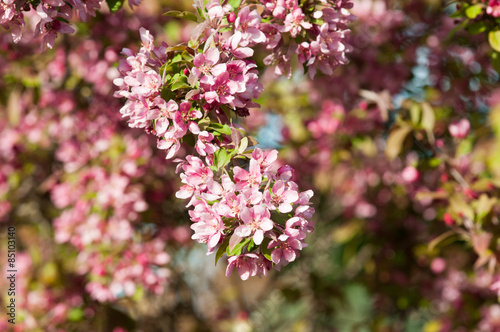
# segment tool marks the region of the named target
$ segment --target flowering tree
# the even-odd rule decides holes
[[[238,331],[315,330],[495,331],[500,329],[498,246],[498,90],[498,4],[494,1],[464,1],[445,6],[415,0],[221,1],[169,2],[129,2],[129,12],[120,1],[58,1],[23,2],[2,0],[0,23],[7,31],[1,37],[1,70],[0,219],[5,227],[16,226],[17,248],[16,325],[3,315],[0,326],[18,331],[231,330]],[[225,268],[212,270],[192,239]],[[2,232],[1,254],[7,256],[7,231]]]

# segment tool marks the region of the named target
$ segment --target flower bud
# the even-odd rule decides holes
[[[443,217],[445,224],[449,226],[453,225],[455,222],[451,215],[449,213],[445,213]]]
[[[294,173],[294,169],[288,165],[284,165],[278,169],[277,174],[278,178],[284,181],[288,181],[292,178]]]

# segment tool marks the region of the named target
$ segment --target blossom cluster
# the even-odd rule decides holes
[[[0,3],[0,26],[10,31],[14,43],[18,43],[22,38],[25,27],[25,14],[30,21],[37,22],[34,31],[34,37],[42,36],[41,51],[46,47],[52,49],[58,34],[69,34],[75,32],[75,28],[69,23],[74,16],[78,16],[85,23],[90,16],[95,16],[97,10],[101,8],[103,0],[45,0],[32,2],[28,1],[2,0]],[[139,5],[142,0],[129,0],[129,6],[132,8]],[[112,7],[111,10],[114,11],[120,9]],[[122,2],[115,2],[121,6]]]
[[[137,140],[127,135],[124,140],[126,147],[118,159],[114,160],[116,169],[110,170],[103,165],[86,167],[90,160],[107,159],[106,152],[119,147],[111,145],[113,132],[105,122],[93,121],[99,126],[96,131],[88,133],[88,141],[94,143],[87,147],[70,136],[66,138],[55,153],[57,159],[61,162],[66,173],[59,183],[54,184],[51,188],[51,198],[56,208],[62,210],[61,214],[53,220],[54,234],[55,241],[60,244],[69,244],[78,250],[76,272],[90,279],[85,287],[91,297],[101,302],[114,301],[123,296],[132,297],[139,288],[155,293],[161,294],[170,274],[165,265],[171,258],[165,251],[166,241],[160,236],[149,241],[139,240],[142,232],[139,226],[140,214],[149,208],[143,197],[144,188],[140,185],[133,183],[136,178],[142,176],[145,171],[139,159],[151,158],[151,152],[145,139]],[[65,121],[65,130],[78,126],[71,116],[66,116]],[[120,259],[103,253],[120,252]]]
[[[486,13],[494,17],[500,17],[500,1],[496,0],[489,0],[487,3]]]
[[[352,48],[347,39],[350,32],[347,25],[357,18],[348,11],[353,6],[350,0],[334,1],[319,1],[315,3],[304,5],[297,0],[289,1],[281,1],[259,0],[261,4],[265,6],[261,28],[266,34],[266,48],[274,51],[263,60],[266,65],[276,65],[275,73],[290,75],[290,55],[287,50],[293,50],[300,62],[308,72],[309,76],[313,78],[319,69],[323,74],[332,75],[335,68],[348,63],[346,53],[351,52]],[[291,39],[295,42],[286,46],[284,39]],[[321,4],[324,8],[316,9]]]
[[[265,152],[256,148],[251,156],[245,152],[247,145],[240,145],[241,131],[231,122],[231,111],[240,116],[248,116],[250,108],[260,107],[253,100],[258,98],[263,88],[259,81],[257,66],[253,58],[254,48],[261,44],[273,52],[263,60],[266,65],[276,65],[275,74],[290,73],[288,50],[293,50],[313,79],[318,67],[324,74],[331,75],[336,66],[347,63],[345,53],[351,50],[346,41],[349,31],[346,25],[356,18],[347,11],[353,5],[348,1],[301,4],[297,1],[223,4],[218,0],[214,0],[207,4],[195,2],[199,17],[189,13],[166,13],[178,17],[186,17],[200,24],[193,30],[190,43],[170,47],[164,43],[158,47],[154,46],[154,38],[148,30],[140,28],[142,44],[137,54],[129,49],[122,50],[125,56],[118,67],[121,77],[113,81],[119,89],[114,96],[128,99],[119,112],[128,119],[130,127],[141,128],[157,137],[157,148],[166,151],[166,159],[172,158],[180,151],[182,141],[189,143],[206,162],[191,154],[179,163],[178,170],[182,169],[181,180],[185,184],[177,194],[179,198],[190,198],[192,229],[196,232],[192,238],[208,245],[208,253],[212,253],[219,246],[218,259],[225,252],[229,255],[228,275],[236,265],[243,280],[254,275],[265,275],[273,265],[278,269],[294,260],[300,250],[305,247],[305,233],[313,231],[311,219],[314,209],[308,206],[313,191],[299,193],[297,184],[291,180],[293,170],[287,166],[275,170],[277,151]],[[248,160],[248,172],[236,163],[230,164],[237,157]],[[263,7],[261,12],[255,9],[255,5]],[[322,10],[314,9],[321,4]]]
[[[191,238],[208,245],[208,254],[213,253],[218,246],[217,259],[226,252],[229,257],[226,275],[230,275],[235,266],[243,281],[254,275],[263,276],[274,266],[277,270],[295,260],[300,250],[308,246],[304,241],[306,234],[313,231],[314,225],[310,219],[315,212],[309,201],[313,194],[312,190],[299,192],[297,184],[291,180],[295,170],[287,165],[276,168],[277,150],[263,151],[256,147],[250,158],[248,170],[235,166],[232,170],[232,178],[225,172],[219,176],[211,170],[210,160],[206,164],[198,157],[188,155],[185,161],[181,160],[177,167],[178,171],[182,171],[181,178],[184,184],[176,194],[178,198],[191,198],[187,206],[193,208],[189,213],[193,222],[191,226],[195,233]]]
[[[353,50],[347,39],[350,32],[347,25],[357,18],[348,11],[353,6],[350,0],[334,1],[316,1],[303,3],[296,0],[286,1],[279,1],[261,0],[253,2],[236,2],[235,9],[230,5],[221,6],[218,0],[213,0],[207,7],[208,11],[209,25],[214,29],[226,28],[227,23],[233,23],[231,36],[220,41],[221,46],[245,57],[253,55],[252,45],[263,44],[267,50],[273,52],[264,58],[264,64],[275,67],[275,74],[291,77],[290,57],[295,54],[300,62],[308,72],[310,77],[314,77],[318,69],[326,75],[331,75],[336,67],[348,63],[346,53]],[[250,8],[250,4],[257,6],[260,10]]]
[[[257,81],[258,77],[254,62],[241,60],[232,53],[222,52],[212,47],[193,56],[185,55],[192,62],[188,65],[164,44],[160,47],[153,47],[153,38],[147,30],[141,28],[142,46],[138,54],[133,54],[128,48],[123,51],[128,57],[121,61],[118,68],[123,77],[115,79],[114,83],[121,89],[115,93],[115,97],[126,97],[127,101],[120,111],[124,117],[129,117],[129,127],[143,128],[158,137],[158,148],[167,151],[167,159],[171,158],[177,153],[185,135],[196,135],[197,139],[195,145],[197,153],[203,156],[214,153],[218,149],[213,130],[207,129],[209,111],[220,112],[221,107],[229,107],[239,114],[248,114],[248,107],[258,106],[250,100],[258,97],[262,87]],[[164,93],[180,91],[173,95],[174,99],[165,100]],[[173,75],[166,75],[168,68],[174,68],[178,71]],[[183,51],[195,52],[192,48],[183,47]],[[152,54],[157,55],[153,59]]]

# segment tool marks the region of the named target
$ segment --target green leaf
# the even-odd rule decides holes
[[[500,30],[495,30],[497,31],[490,31],[488,35],[488,40],[490,45],[495,51],[500,52]]]
[[[476,218],[477,216],[477,221],[480,221],[489,214],[496,203],[497,203],[497,199],[495,197],[489,198],[486,194],[482,194],[478,199],[476,209],[477,213]]]
[[[465,19],[461,24],[456,26],[449,32],[448,37],[448,38],[452,38],[455,34],[458,31],[465,28],[468,24],[470,20],[469,19]]]
[[[68,313],[67,317],[68,321],[79,321],[83,319],[84,315],[83,310],[80,308],[72,308]]]
[[[228,3],[232,8],[236,10],[237,9],[238,9],[241,3],[241,0],[229,0]]]
[[[248,146],[248,144],[249,142],[247,137],[243,137],[240,142],[240,144],[238,148],[238,153],[240,153],[240,154],[244,152]]]
[[[201,131],[203,131],[209,126],[211,122],[209,118],[204,118],[199,121],[198,120],[198,125]]]
[[[181,51],[187,50],[185,49],[188,48],[184,45],[180,44],[181,45],[177,45],[169,47],[166,49],[166,53],[170,52]],[[165,14],[163,15],[168,15],[166,14]],[[174,58],[175,60],[175,57]]]
[[[234,250],[229,251],[229,247],[227,248],[226,253],[229,257],[232,256],[240,255],[245,245],[247,245],[252,239],[253,238],[248,238],[238,244],[232,249]]]
[[[178,81],[172,84],[171,90],[174,91],[181,89],[191,88],[191,86],[187,83],[182,81]]]
[[[401,151],[405,140],[408,135],[412,130],[411,126],[405,125],[406,126],[399,127],[392,131],[387,139],[385,153],[389,159],[393,159],[397,157]]]
[[[107,4],[109,8],[112,13],[116,12],[123,6],[124,2],[120,0],[106,0]]]
[[[223,255],[226,251],[226,247],[227,248],[229,243],[230,237],[226,237],[218,249],[216,253],[215,260],[215,265],[217,265],[218,261]]]
[[[212,129],[212,131],[214,131],[227,135],[231,135],[231,130],[229,126],[225,124],[226,125],[222,125],[218,123],[211,123],[208,129]]]
[[[458,234],[454,231],[449,231],[442,234],[435,238],[431,241],[430,242],[428,246],[428,251],[432,251],[434,248],[440,244],[442,244],[444,240],[448,239],[457,235]]]
[[[499,74],[500,72],[500,53],[496,52],[493,52],[491,56],[492,58],[492,66]]]
[[[435,142],[433,131],[435,124],[435,113],[433,109],[429,103],[425,102],[423,103],[422,104],[422,115],[421,124],[422,128],[426,131],[428,138],[431,144],[434,144]]]
[[[221,148],[214,153],[214,165],[218,168],[216,169],[220,169],[226,165],[226,162],[228,158],[226,150],[222,148]]]
[[[412,123],[416,125],[418,125],[419,124],[421,120],[422,112],[420,105],[417,103],[413,103],[409,109]]]
[[[196,15],[190,12],[186,11],[180,12],[182,11],[169,11],[165,13],[162,15],[175,17],[177,18],[190,20],[198,23],[198,19]]]
[[[171,100],[176,98],[176,94],[169,88],[164,88],[163,90],[162,88],[161,95],[162,99],[166,100],[167,101]]]
[[[469,33],[474,35],[477,34],[484,32],[487,28],[484,22],[474,22],[467,26],[466,29]]]
[[[465,200],[460,194],[454,194],[449,200],[450,208],[453,214],[457,216],[463,215],[464,216],[471,220],[474,220],[474,211],[472,208]]]
[[[474,145],[473,144],[473,139],[463,139],[458,145],[456,151],[456,156],[459,157],[465,155],[470,154],[473,149]]]
[[[183,142],[184,142],[189,145],[189,146],[194,147],[196,143],[196,140],[193,134],[188,134],[183,137]]]
[[[249,252],[250,252],[256,248],[257,248],[257,246],[254,242],[252,238],[248,245],[247,250]]]
[[[271,240],[272,239],[267,238],[266,236],[261,244],[260,249],[261,247],[261,253],[270,261],[272,261],[271,256],[272,249],[268,249],[268,246]]]
[[[467,8],[465,11],[466,16],[471,19],[475,19],[479,14],[481,14],[483,7],[481,4],[475,4],[477,5],[473,5]]]

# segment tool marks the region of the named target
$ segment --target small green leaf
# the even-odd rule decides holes
[[[116,12],[123,6],[124,2],[121,0],[106,0],[107,4],[109,8],[112,13]]]
[[[435,113],[433,109],[429,103],[425,102],[423,103],[422,104],[422,115],[421,124],[422,128],[426,131],[428,138],[431,144],[435,144],[435,140],[433,132],[435,124]]]
[[[241,3],[241,0],[229,0],[228,3],[232,8],[236,10],[237,9],[238,9]]]
[[[198,23],[198,19],[196,15],[190,12],[186,11],[180,12],[182,11],[169,11],[165,13],[162,15],[175,17],[177,18],[190,20]]]
[[[492,58],[492,66],[499,74],[500,72],[500,53],[496,52],[493,52],[491,56]]]
[[[484,32],[487,28],[484,22],[474,22],[467,26],[466,29],[469,33],[474,35],[477,34]]]
[[[394,129],[390,134],[387,140],[386,145],[385,153],[389,159],[393,159],[397,157],[401,151],[405,140],[408,135],[412,130],[411,126],[406,125],[401,127]]]
[[[233,249],[234,250],[229,251],[229,247],[227,248],[226,253],[229,257],[232,256],[240,255],[245,245],[247,245],[252,239],[253,238],[248,238],[243,241],[237,244]]]
[[[84,315],[83,310],[80,308],[72,308],[68,313],[67,317],[68,321],[79,321],[83,319]]]
[[[179,44],[181,45],[177,45],[169,47],[166,49],[166,53],[173,51],[182,51],[186,50],[187,47],[185,45]],[[163,14],[166,15],[168,14]]]
[[[226,251],[226,247],[227,248],[229,243],[230,237],[226,237],[218,249],[216,253],[215,260],[215,265],[217,265],[218,261],[223,255]]]
[[[240,154],[244,152],[248,146],[248,139],[247,137],[243,137],[240,142],[240,146],[238,148],[238,153],[240,153]]]
[[[189,146],[194,147],[196,143],[196,140],[193,134],[188,134],[183,137],[183,142],[184,142],[189,145]]]
[[[257,248],[257,245],[254,243],[253,238],[249,243],[247,249],[248,252],[250,252],[256,248]]]
[[[488,40],[490,45],[495,51],[500,52],[500,30],[495,30],[497,31],[490,31],[488,35]]]
[[[266,237],[265,237],[262,243],[261,244],[261,253],[270,261],[272,261],[271,256],[271,254],[272,250],[267,248],[270,242],[270,239]]]
[[[205,118],[201,119],[198,123],[198,125],[201,131],[203,131],[209,126],[211,122],[209,118]]]
[[[438,246],[439,244],[443,244],[444,240],[451,238],[456,236],[458,234],[454,231],[449,231],[442,234],[435,238],[431,241],[430,242],[428,246],[428,251],[431,251]]]
[[[164,88],[163,90],[162,88],[161,95],[162,99],[166,100],[167,101],[172,100],[170,99],[175,99],[176,97],[175,93],[169,88]]]
[[[216,131],[222,134],[229,135],[231,135],[231,130],[229,126],[227,125],[222,125],[218,123],[211,123],[209,127],[209,129],[211,129],[214,131]]]
[[[480,221],[489,214],[494,206],[497,202],[497,200],[495,197],[489,198],[486,194],[482,194],[479,198],[477,202],[476,211],[477,213],[476,218],[477,216],[477,221]]]
[[[468,218],[470,220],[474,220],[474,211],[472,208],[460,194],[454,194],[449,200],[450,208],[453,214],[457,216],[463,215],[463,216]]]
[[[235,234],[233,234],[230,239],[228,249],[230,253],[235,247],[238,244],[243,240],[243,238]]]
[[[214,165],[218,168],[216,169],[220,169],[225,166],[227,158],[227,153],[225,149],[221,148],[215,152],[214,155]]]
[[[182,81],[178,81],[172,84],[171,90],[174,91],[181,89],[191,88],[191,86],[187,83]]]
[[[475,4],[477,5],[473,5],[467,8],[465,11],[466,16],[471,19],[475,19],[479,14],[481,14],[483,7],[481,4]]]
[[[421,120],[422,112],[420,105],[417,103],[413,103],[409,109],[412,123],[416,125],[418,125],[419,124]]]

